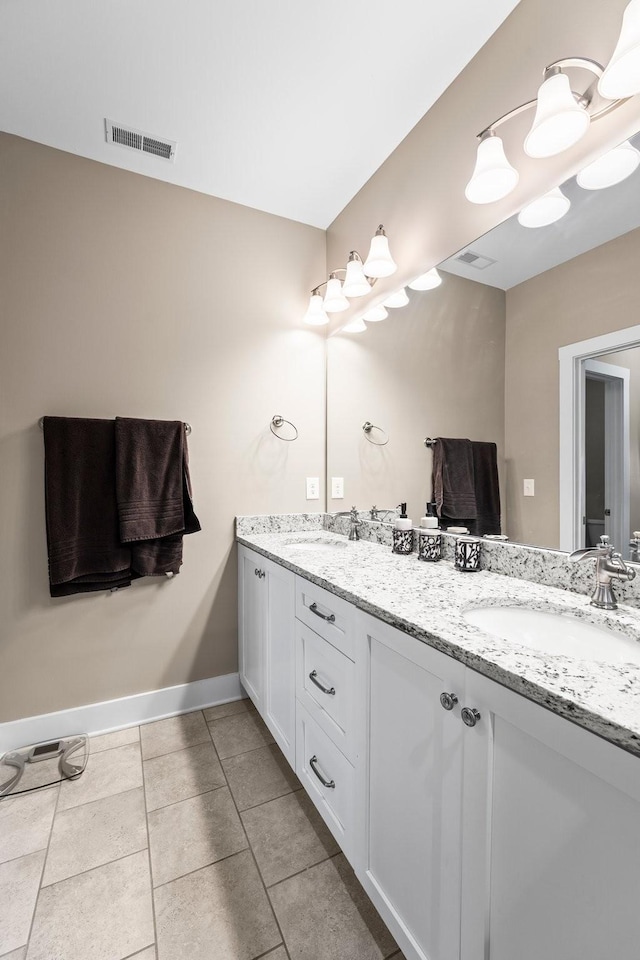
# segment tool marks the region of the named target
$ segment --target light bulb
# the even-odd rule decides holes
[[[410,289],[418,291],[424,291],[433,289],[439,286],[442,282],[442,278],[435,267],[425,273],[419,276],[408,285]]]
[[[363,319],[367,322],[380,322],[388,317],[388,312],[381,304],[370,309],[363,315]]]
[[[597,190],[607,188],[623,181],[635,171],[640,163],[640,153],[628,140],[621,144],[595,160],[581,171],[577,176],[577,184],[584,189],[591,190]]]
[[[332,273],[327,283],[323,305],[326,312],[331,313],[337,313],[349,309],[350,304],[347,298],[343,295],[341,282],[336,275]]]
[[[390,253],[388,240],[384,231],[382,223],[371,241],[369,253],[364,265],[364,271],[366,275],[372,278],[381,278],[388,277],[397,271],[397,265],[393,260]]]
[[[505,153],[502,139],[494,133],[488,133],[483,136],[478,146],[476,162],[472,176],[465,189],[465,196],[471,203],[482,204],[498,201],[508,195],[518,183],[519,175],[517,171],[509,162]]]
[[[371,287],[365,275],[362,262],[356,251],[351,251],[346,269],[346,276],[342,288],[342,292],[345,297],[356,298],[370,293]]]
[[[342,328],[344,332],[360,333],[366,331],[366,324],[362,318],[359,318],[351,321]]]
[[[590,116],[585,107],[577,103],[572,92],[568,76],[562,73],[553,73],[545,79],[538,91],[536,114],[531,128],[524,142],[524,151],[532,158],[544,158],[556,155],[571,147],[583,137],[590,125]]]
[[[323,305],[323,297],[314,290],[310,298],[308,309],[303,319],[304,323],[314,326],[326,325],[330,322],[328,316],[325,312]]]
[[[383,306],[389,308],[394,308],[392,309],[403,307],[409,303],[409,298],[404,287],[403,287],[383,301]]]
[[[570,208],[570,201],[558,187],[552,190],[523,208],[518,215],[518,221],[522,226],[530,228],[539,228],[555,222],[563,217]]]
[[[640,0],[631,0],[624,12],[620,35],[612,57],[601,78],[598,85],[598,91],[602,97],[611,100],[628,98],[640,92]]]

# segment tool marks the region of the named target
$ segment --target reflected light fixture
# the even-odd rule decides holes
[[[442,278],[435,267],[425,273],[419,276],[414,280],[408,284],[409,288],[416,291],[424,291],[434,289],[442,283]]]
[[[536,111],[533,123],[524,143],[525,154],[533,158],[544,158],[557,155],[577,143],[586,133],[589,128],[591,119],[585,105],[578,102],[573,94],[568,76],[560,71],[560,67],[552,67],[546,72],[544,80],[538,91]]]
[[[357,333],[366,331],[366,324],[362,318],[358,318],[347,323],[342,329],[343,332]]]
[[[602,97],[611,100],[622,99],[630,97],[640,93],[640,0],[631,0],[624,12],[620,35],[612,57],[598,84],[598,91]]]
[[[640,152],[628,140],[598,158],[580,171],[577,177],[577,184],[584,189],[591,190],[597,190],[606,188],[622,182],[635,171],[640,163]]]
[[[369,253],[364,265],[364,271],[367,276],[374,278],[384,278],[392,275],[397,270],[397,266],[390,254],[388,239],[381,223],[371,241]]]
[[[537,228],[549,225],[561,219],[570,209],[570,199],[557,187],[537,199],[523,208],[518,215],[518,221],[522,226],[530,228]]]
[[[409,303],[409,298],[404,287],[392,294],[383,301],[383,306],[386,308],[392,308],[394,309],[402,307]]]
[[[507,196],[517,185],[519,178],[517,170],[509,163],[504,150],[502,139],[491,131],[484,131],[480,139],[474,171],[465,189],[465,195],[470,202],[477,204],[482,204],[494,202]]]
[[[357,298],[368,294],[371,290],[371,285],[365,274],[362,261],[357,251],[351,251],[346,269],[346,274],[342,289],[344,296],[350,298]]]
[[[348,300],[344,295],[342,291],[342,284],[336,273],[332,272],[327,283],[323,305],[324,309],[327,313],[337,313],[342,312],[348,309],[350,305]]]
[[[321,326],[329,323],[329,318],[324,309],[322,296],[318,292],[317,287],[311,295],[307,311],[303,319],[304,323],[314,326]]]
[[[363,320],[367,322],[380,322],[388,317],[388,313],[383,305],[378,305],[368,310],[363,316]]]

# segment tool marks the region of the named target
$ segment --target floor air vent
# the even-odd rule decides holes
[[[147,153],[165,160],[173,162],[175,158],[176,142],[149,135],[141,131],[118,124],[105,118],[106,142],[123,146],[136,151]]]
[[[462,253],[457,257],[455,258],[457,261],[481,270],[497,262],[497,261],[488,257],[474,253],[475,252],[469,250]]]

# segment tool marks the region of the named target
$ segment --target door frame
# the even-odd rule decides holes
[[[597,358],[610,353],[640,346],[640,324],[604,335],[564,346],[559,348],[559,506],[560,549],[569,552],[581,544],[582,538],[585,495],[584,455],[585,419],[585,361],[597,362]],[[620,550],[629,531],[629,450],[627,441],[622,460],[622,484],[625,491],[624,497],[626,514],[621,521],[622,540],[614,545]],[[628,439],[628,406],[627,402],[626,427]]]

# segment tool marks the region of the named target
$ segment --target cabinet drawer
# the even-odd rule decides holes
[[[297,621],[296,626],[296,695],[314,719],[351,762],[354,763],[353,708],[355,697],[355,664],[335,647],[305,625]]]
[[[296,772],[307,792],[348,859],[352,862],[352,837],[354,782],[354,768],[305,709],[298,700],[296,704]]]
[[[352,660],[354,656],[353,618],[354,608],[346,601],[300,577],[296,577],[296,617],[331,643]]]

